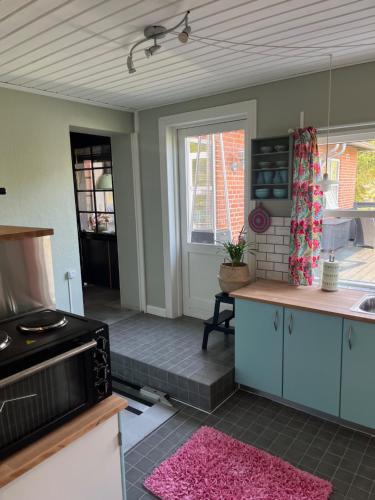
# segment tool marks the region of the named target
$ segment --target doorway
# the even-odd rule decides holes
[[[246,181],[245,152],[246,138],[246,120],[228,122],[182,129],[178,131],[179,172],[180,184],[180,210],[182,277],[182,306],[184,315],[199,318],[208,318],[212,313],[214,295],[220,291],[217,276],[220,265],[224,258],[222,242],[231,241],[237,238],[245,223],[246,203],[245,191]]]
[[[116,227],[115,200],[113,183],[111,141],[110,137],[71,132],[70,136],[78,234],[85,315],[108,321],[113,311],[113,315],[120,307],[119,273]]]

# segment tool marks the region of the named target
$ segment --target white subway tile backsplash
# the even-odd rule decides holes
[[[271,271],[267,271],[266,274],[266,278],[272,280],[277,280],[281,281],[283,276],[282,273],[282,272]]]
[[[257,263],[257,267],[258,269],[269,270],[273,270],[274,268],[274,264],[273,262],[263,261],[258,261]]]
[[[267,243],[278,244],[284,244],[283,236],[269,235],[267,235]]]
[[[290,240],[290,218],[286,217],[272,217],[271,221],[271,225],[265,233],[255,235],[255,240],[258,246],[256,254],[257,264],[256,277],[277,280],[288,281],[289,242]]]
[[[275,251],[276,253],[289,254],[289,246],[285,245],[275,245]]]
[[[284,218],[282,217],[272,217],[271,220],[271,225],[274,226],[283,226],[284,224]]]
[[[286,273],[288,273],[288,265],[283,263],[275,263],[274,266],[274,270],[276,271],[280,271]]]
[[[256,234],[255,239],[256,242],[259,243],[266,243],[267,241],[267,236],[263,234]]]
[[[275,228],[275,233],[276,235],[289,236],[290,232],[290,231],[289,227],[281,226]]]
[[[259,244],[259,246],[258,250],[261,252],[274,252],[275,249],[273,244]]]
[[[257,251],[256,256],[257,261],[263,260],[267,260],[267,254],[263,252],[258,252]]]
[[[266,260],[272,262],[277,262],[281,263],[283,259],[283,258],[282,254],[268,253],[267,254]]]

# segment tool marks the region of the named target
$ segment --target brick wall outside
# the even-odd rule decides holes
[[[355,201],[355,194],[356,180],[358,156],[358,149],[349,145],[346,149],[344,153],[340,158],[339,197],[339,208],[352,208]]]
[[[244,176],[245,174],[243,166],[244,138],[244,130],[223,132],[224,155],[230,213],[230,217],[232,233],[232,237],[236,238],[244,223],[244,209],[245,205],[244,192]],[[228,225],[225,199],[224,178],[221,149],[220,134],[215,134],[215,165],[216,187],[216,225],[218,230],[224,229],[228,229]],[[233,168],[236,164],[238,168]]]
[[[269,229],[263,233],[254,235],[257,246],[256,261],[256,277],[260,278],[284,281],[288,281],[289,238],[290,238],[290,217],[272,217]]]
[[[357,173],[358,148],[351,146],[347,146],[344,153],[337,158],[340,160],[339,179],[338,208],[352,208],[355,201],[356,175]],[[319,146],[320,155],[325,155],[326,149],[324,146]]]

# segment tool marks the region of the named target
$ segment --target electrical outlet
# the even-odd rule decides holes
[[[77,274],[76,270],[68,270],[65,275],[67,280],[70,280],[76,278]]]

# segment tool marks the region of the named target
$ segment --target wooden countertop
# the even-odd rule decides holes
[[[24,227],[20,226],[8,226],[0,225],[0,241],[5,240],[15,240],[33,237],[39,237],[44,236],[53,235],[54,233],[53,229],[49,228]]]
[[[365,291],[341,288],[336,292],[326,292],[317,287],[299,286],[290,285],[284,282],[259,279],[255,282],[245,287],[232,292],[231,296],[240,299],[251,300],[273,304],[343,317],[349,319],[358,320],[368,322],[375,322],[375,315],[351,311],[351,309],[361,298],[370,293]]]
[[[112,395],[85,412],[23,449],[0,462],[0,488],[12,481],[60,450],[64,448],[74,441],[117,413],[129,405],[126,400],[117,396]]]

